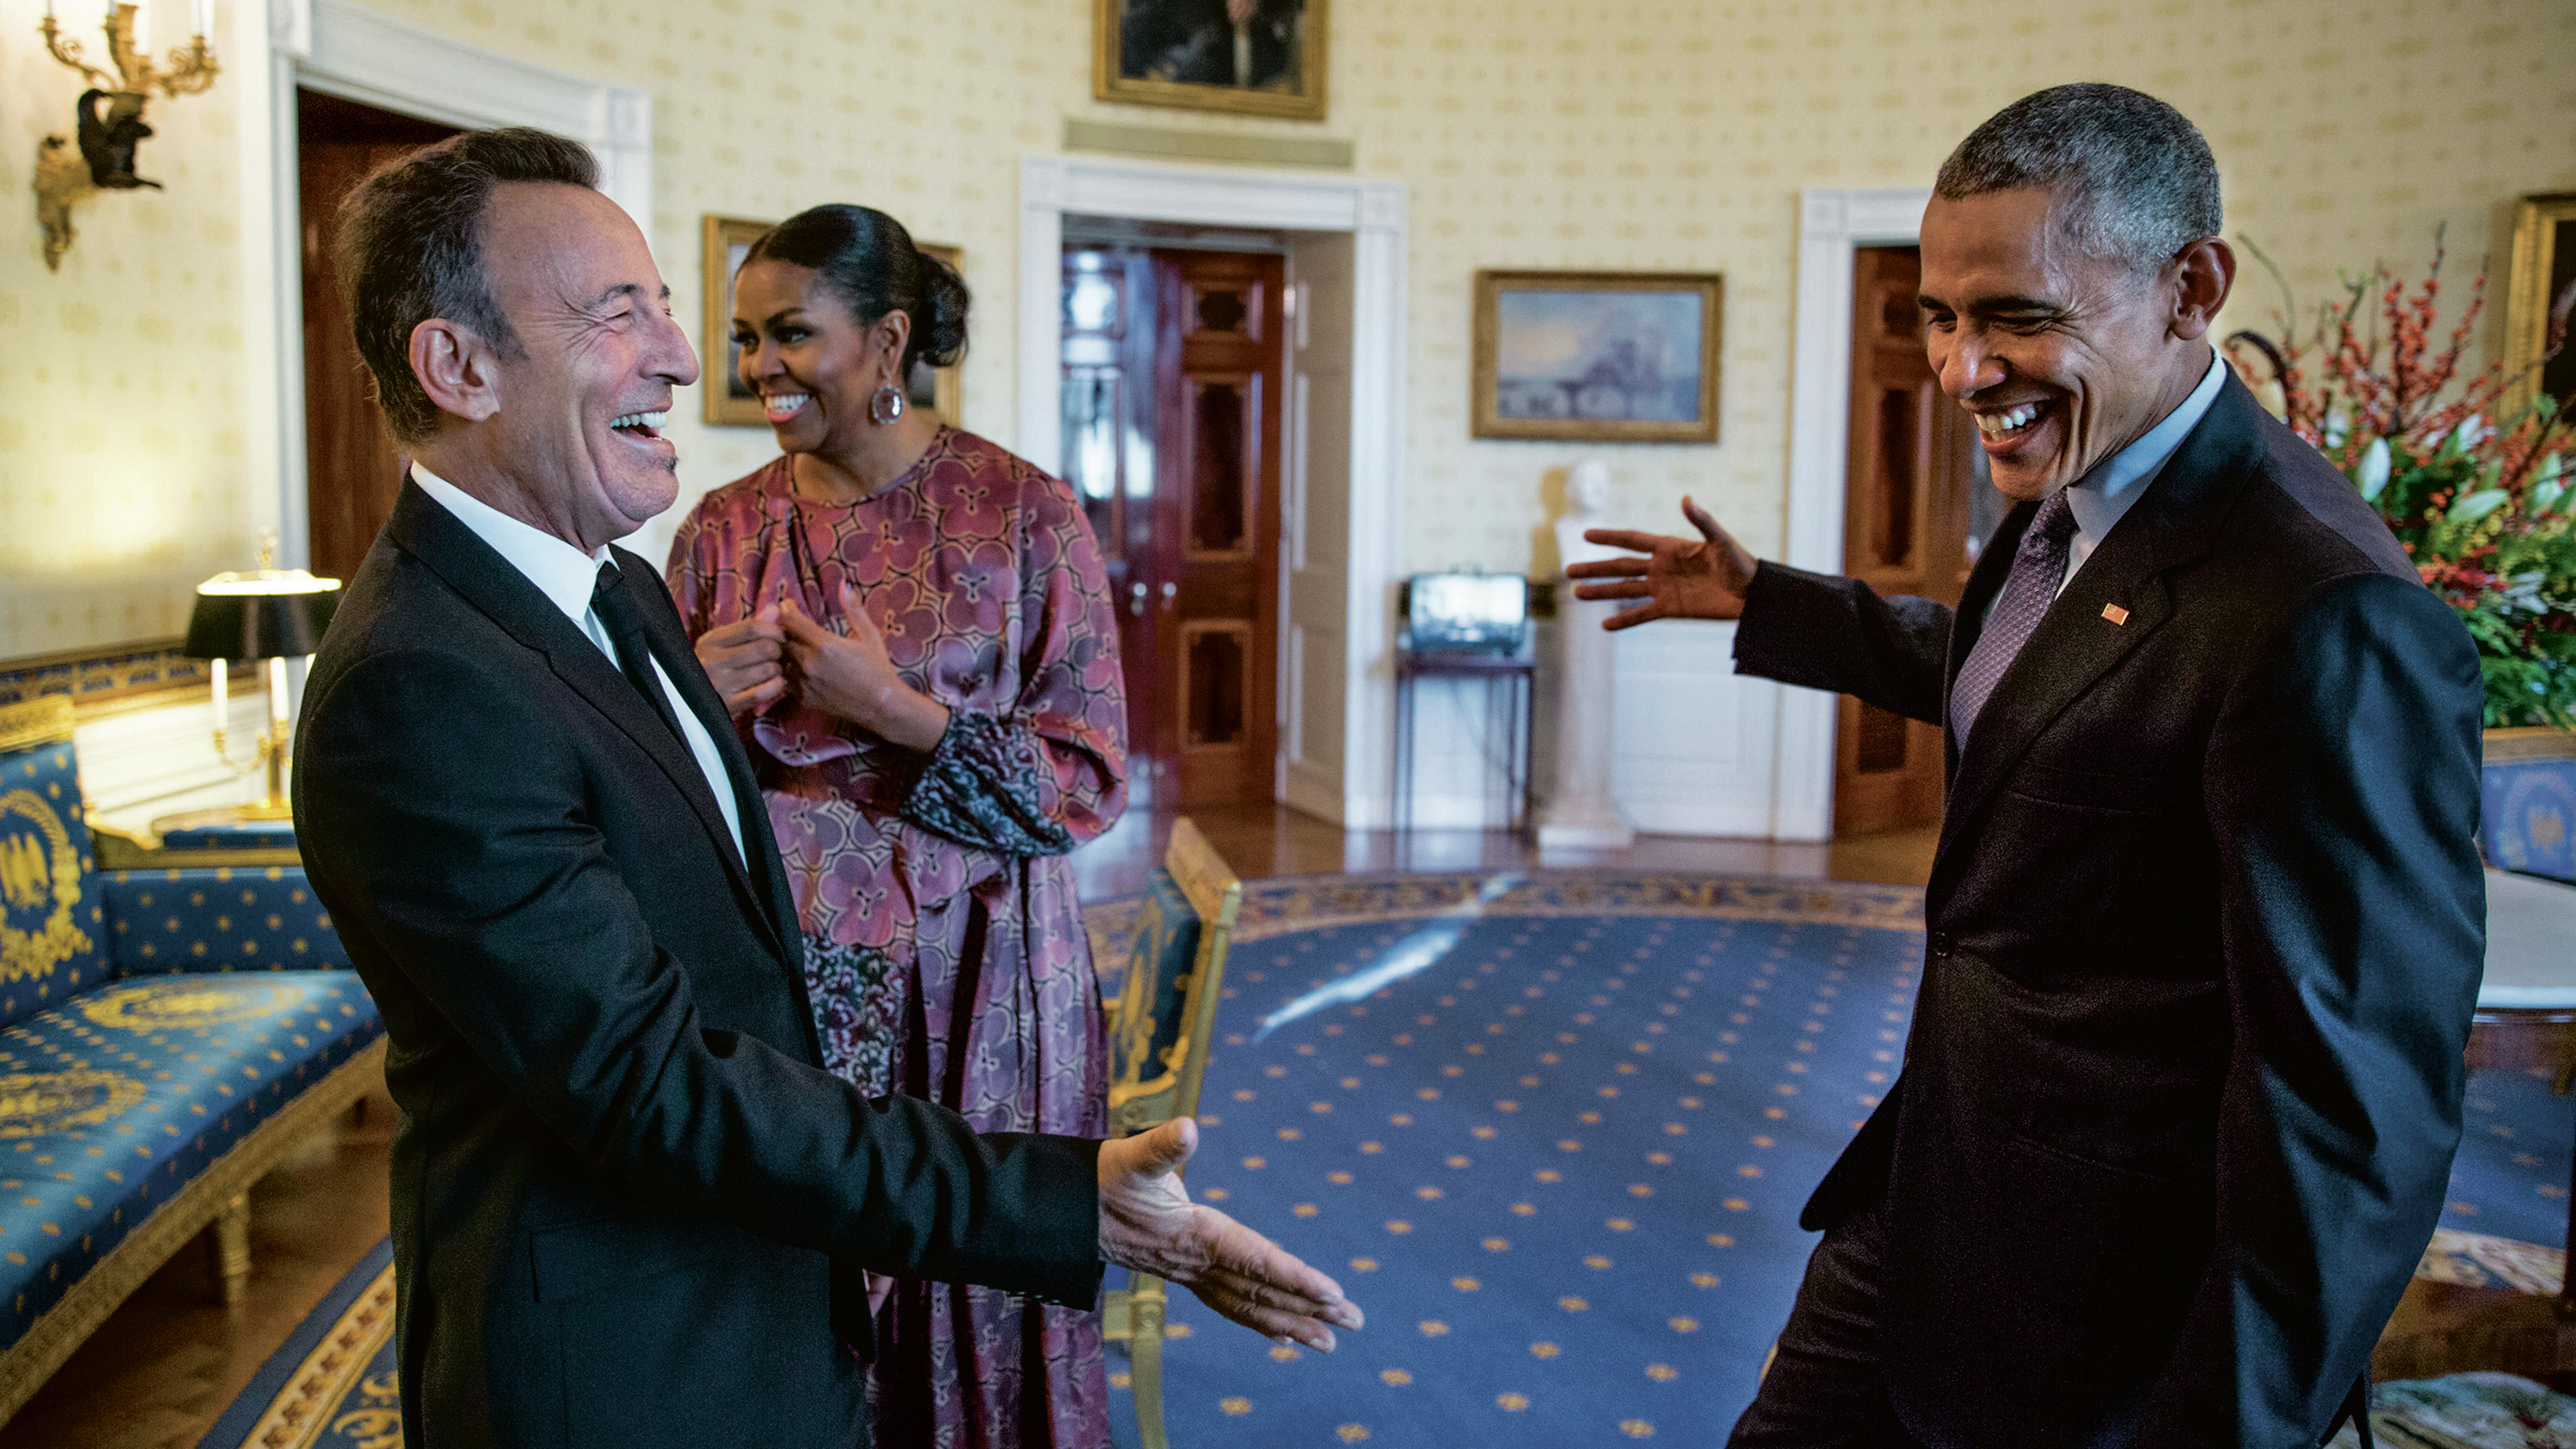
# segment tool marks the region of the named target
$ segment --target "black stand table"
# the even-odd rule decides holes
[[[1463,651],[1419,651],[1399,646],[1396,659],[1396,730],[1392,823],[1399,835],[1410,828],[1412,814],[1415,686],[1425,676],[1475,678],[1487,681],[1488,741],[1500,726],[1506,745],[1502,763],[1512,812],[1508,826],[1516,831],[1525,825],[1530,811],[1530,773],[1525,747],[1529,738],[1535,662],[1527,653],[1506,654]]]

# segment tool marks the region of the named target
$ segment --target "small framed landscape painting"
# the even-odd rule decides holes
[[[1713,274],[1679,274],[1481,271],[1475,285],[1472,433],[1479,438],[1706,443],[1716,441],[1723,278]]]
[[[1325,118],[1326,0],[1095,0],[1095,97],[1100,100],[1313,120]]]
[[[741,380],[740,351],[732,336],[732,281],[751,245],[774,223],[708,215],[703,218],[703,260],[704,332],[701,353],[705,421],[711,425],[766,425],[758,394]],[[958,423],[962,404],[961,363],[944,368],[917,367],[906,383],[910,405],[935,410],[944,421]],[[963,274],[963,249],[949,245],[917,243],[921,250]]]
[[[2517,203],[2505,313],[2506,367],[2526,396],[2538,393],[2557,399],[2562,409],[2576,404],[2576,346],[2565,347],[2544,365],[2539,360],[2546,349],[2552,309],[2559,298],[2576,285],[2576,192],[2528,196]]]

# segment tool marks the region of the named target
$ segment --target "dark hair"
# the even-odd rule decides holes
[[[434,436],[440,414],[411,370],[408,354],[411,333],[423,322],[438,317],[470,328],[506,355],[517,355],[519,343],[491,293],[482,265],[482,224],[492,191],[503,182],[541,182],[597,188],[600,168],[591,151],[577,142],[528,127],[465,132],[410,154],[369,176],[341,204],[335,253],[337,280],[359,352],[373,377],[377,397],[396,440],[412,444]]]
[[[815,269],[864,327],[897,310],[910,318],[909,341],[899,367],[907,378],[918,361],[942,368],[955,363],[965,350],[969,293],[954,267],[922,251],[902,224],[881,211],[857,205],[827,204],[806,210],[768,230],[749,247],[743,265],[766,258]]]
[[[2220,233],[2224,222],[2219,177],[2212,153],[2200,131],[2172,105],[2135,90],[2102,82],[2056,86],[2018,100],[1976,128],[1943,163],[1934,188],[1940,197],[1955,200],[2000,190],[2045,186],[2060,202],[2052,212],[2085,255],[2121,262],[2140,272],[2155,273],[2191,242]]]

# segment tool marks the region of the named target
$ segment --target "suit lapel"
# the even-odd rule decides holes
[[[2241,488],[2263,456],[2258,404],[2232,375],[2207,414],[2180,445],[2153,482],[2069,582],[1984,704],[1951,780],[1934,870],[1937,885],[1963,832],[2044,728],[2171,616],[2172,598],[2163,574],[2207,552]],[[2007,530],[2017,544],[2020,527],[2010,527],[1988,546],[1961,612],[2001,586],[2000,573],[2008,570]],[[1974,631],[1955,627],[1945,687],[1956,675],[1974,641]],[[2035,508],[2024,505],[2012,515],[2025,528]],[[1990,581],[1988,563],[2003,565]],[[2117,623],[2106,611],[2125,612]]]
[[[739,897],[775,952],[788,959],[765,893],[755,888],[698,762],[602,650],[519,571],[416,485],[406,480],[386,529],[394,542],[440,575],[456,592],[526,647],[543,654],[557,677],[641,748],[681,794],[715,842]]]
[[[681,701],[713,740],[742,814],[744,857],[771,919],[785,938],[798,918],[760,790],[733,720],[700,663],[666,590],[657,585],[638,594],[648,601],[641,610],[650,636],[649,641],[681,696]],[[648,564],[625,549],[612,549],[629,578],[650,577]]]

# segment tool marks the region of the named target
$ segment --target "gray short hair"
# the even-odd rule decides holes
[[[2141,92],[2106,83],[2078,83],[2049,88],[2018,100],[1977,127],[1945,160],[1936,179],[1936,194],[1951,201],[2002,190],[2044,186],[2057,197],[2052,213],[2082,253],[2152,275],[2192,242],[2221,233],[2223,218],[2219,179],[2212,152],[2198,129],[2173,106]]]
[[[596,158],[578,142],[528,127],[461,133],[395,161],[361,182],[340,207],[335,257],[337,280],[357,344],[395,439],[408,444],[434,437],[440,413],[411,371],[408,354],[410,336],[421,322],[438,317],[469,327],[506,355],[517,355],[518,341],[493,296],[482,268],[482,220],[495,186],[507,182],[559,183],[596,189],[600,175]]]

